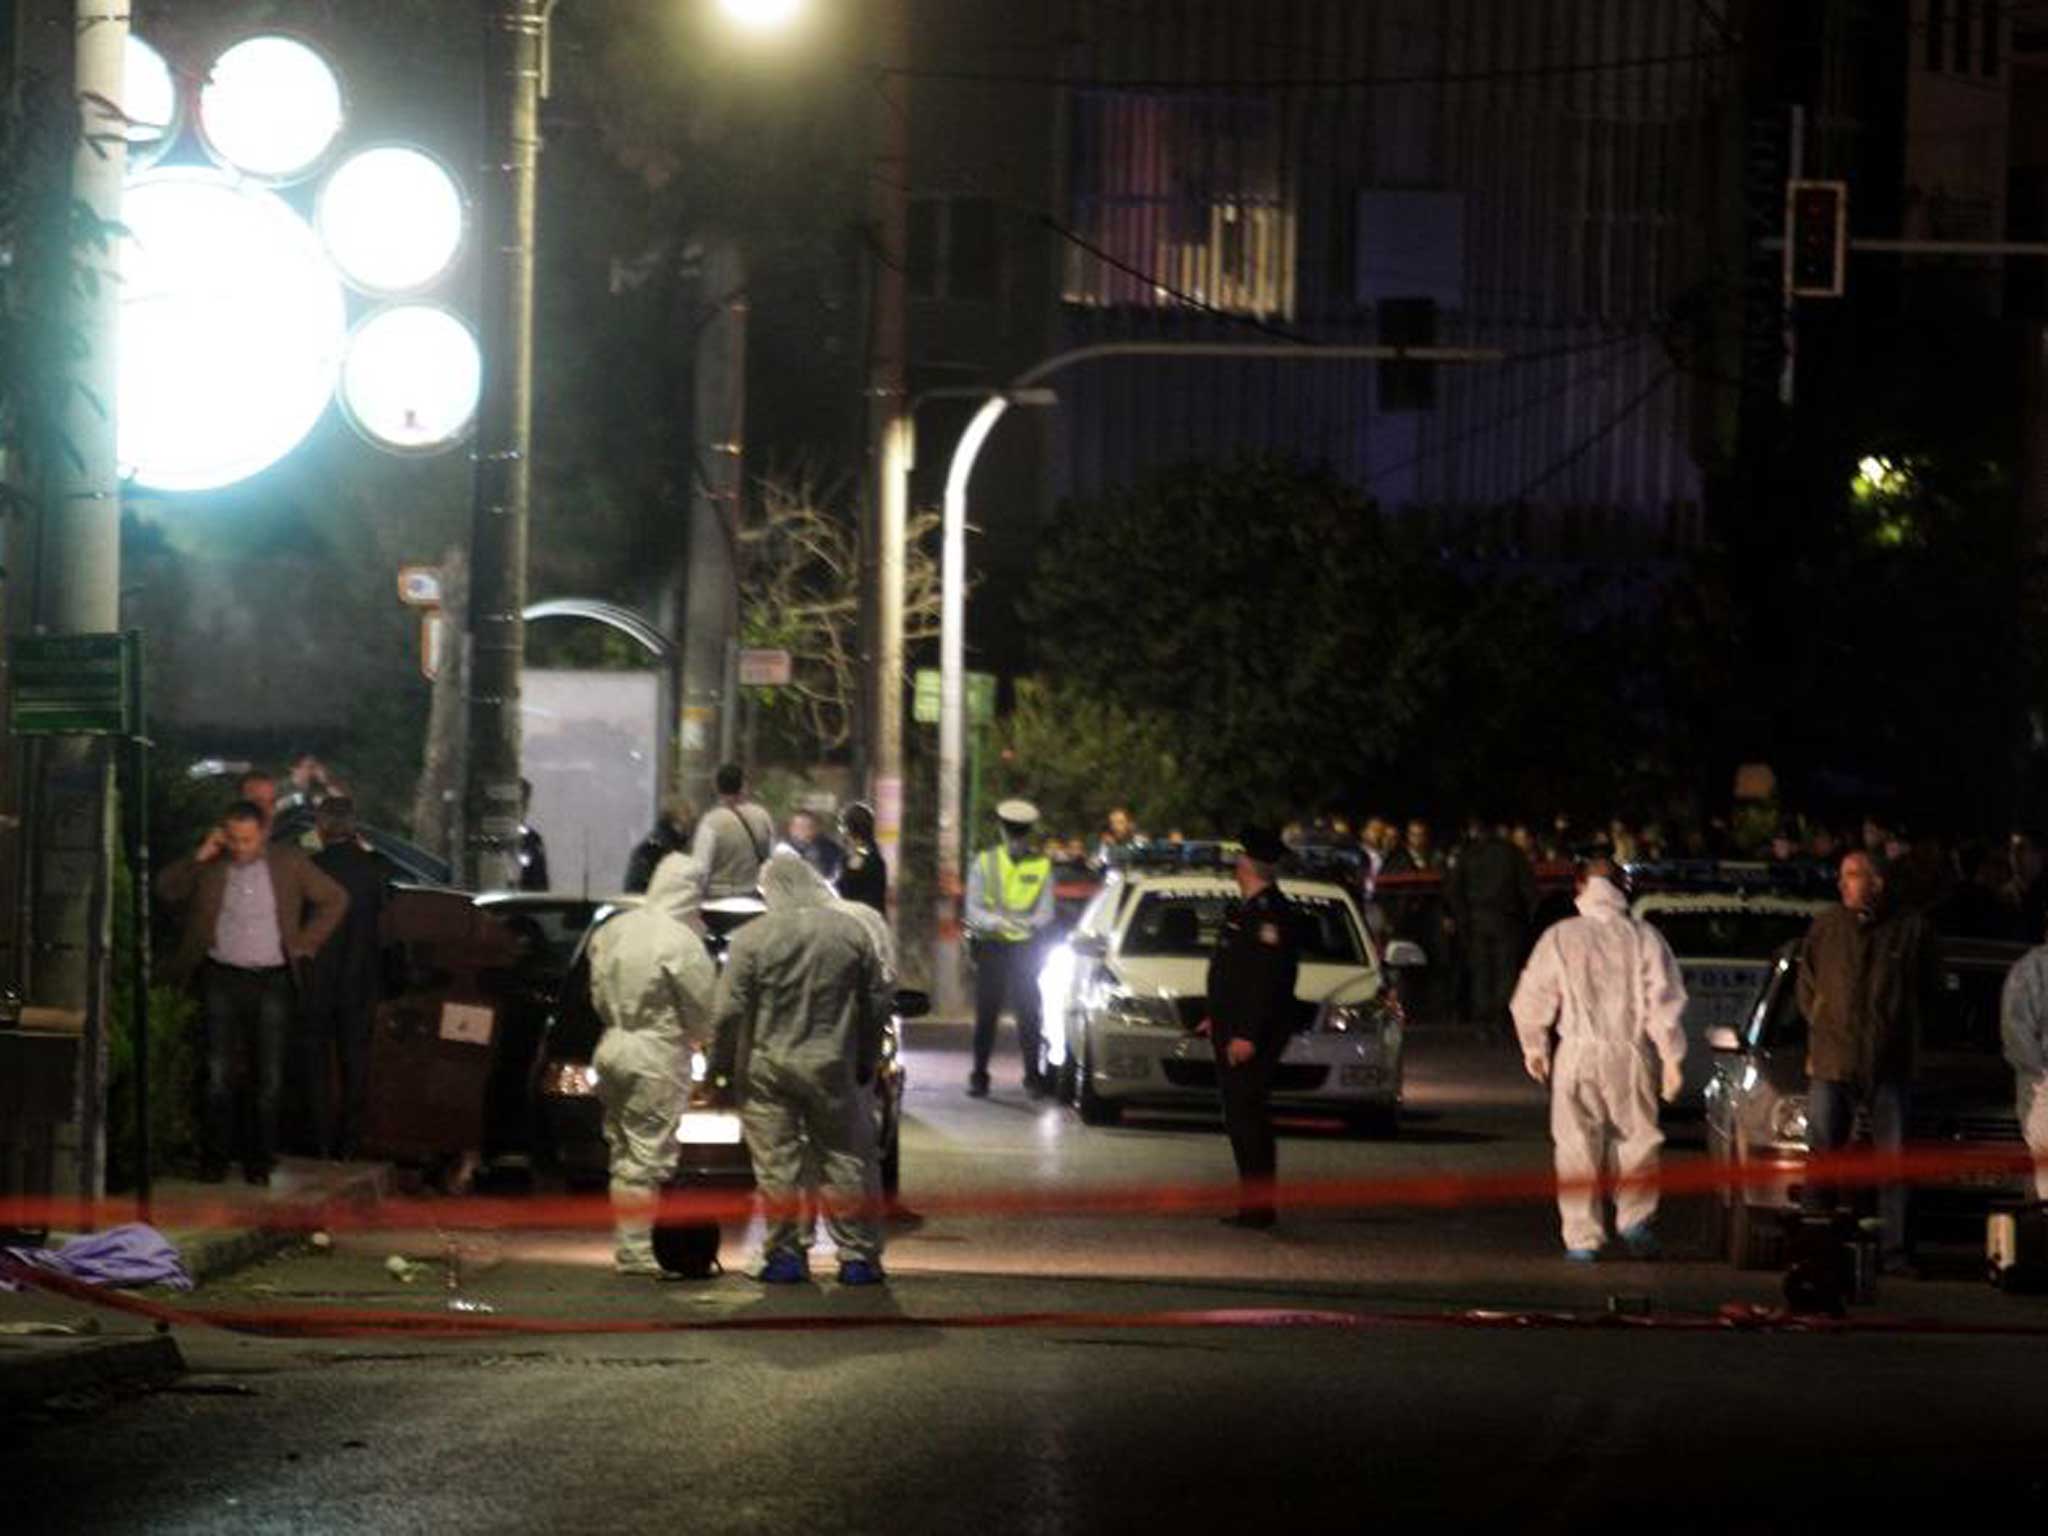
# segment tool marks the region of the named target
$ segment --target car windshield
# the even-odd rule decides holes
[[[1141,896],[1125,931],[1121,952],[1125,957],[1200,958],[1214,950],[1225,919],[1241,904],[1236,894],[1147,892]],[[1291,898],[1305,920],[1303,962],[1364,965],[1362,944],[1348,904],[1334,896],[1295,895]]]
[[[1673,909],[1652,907],[1643,912],[1644,919],[1661,932],[1678,958],[1767,959],[1788,942],[1802,937],[1811,922],[1810,915],[1802,912],[1732,909]]]
[[[1939,1003],[1921,1028],[1920,1048],[1928,1052],[1996,1057],[2001,1053],[2000,1002],[2006,967],[1979,963],[1950,966],[1945,969]],[[1753,1037],[1765,1049],[1793,1049],[1805,1046],[1809,1026],[1797,1003],[1797,961],[1785,964],[1772,978]]]

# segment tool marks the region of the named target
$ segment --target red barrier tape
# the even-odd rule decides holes
[[[1435,1313],[1299,1308],[1218,1308],[1141,1311],[1052,1310],[1031,1312],[916,1315],[870,1312],[710,1319],[549,1319],[466,1312],[375,1309],[277,1310],[183,1307],[85,1284],[67,1276],[0,1256],[0,1275],[77,1300],[151,1320],[160,1327],[208,1327],[246,1335],[283,1338],[392,1337],[471,1338],[514,1335],[610,1336],[685,1333],[767,1333],[846,1332],[902,1329],[944,1331],[1233,1329],[1416,1329],[1665,1331],[1730,1334],[1789,1332],[1820,1334],[1935,1335],[2048,1339],[2048,1325],[1956,1323],[1882,1316],[1841,1319],[1802,1315],[1732,1303],[1713,1314],[1632,1314],[1478,1310]]]
[[[1857,1150],[1781,1163],[1754,1163],[1728,1167],[1703,1159],[1637,1178],[1560,1181],[1549,1168],[1488,1174],[1419,1174],[1360,1179],[1291,1181],[1275,1186],[1276,1202],[1291,1209],[1450,1208],[1547,1202],[1563,1189],[1654,1189],[1670,1197],[1774,1185],[1792,1179],[1843,1190],[1877,1185],[1943,1183],[1962,1178],[2031,1176],[2036,1160],[2025,1150],[1921,1148],[1893,1154]],[[183,1231],[263,1225],[270,1228],[520,1230],[603,1229],[614,1220],[608,1196],[594,1195],[529,1198],[385,1199],[370,1207],[337,1202],[322,1207],[158,1198],[150,1218],[159,1227]],[[1240,1193],[1234,1183],[1171,1186],[1141,1185],[1042,1191],[997,1191],[918,1195],[915,1206],[923,1215],[1028,1217],[1216,1214],[1237,1208]],[[0,1199],[0,1227],[79,1229],[133,1218],[134,1206],[122,1200]],[[754,1212],[755,1196],[747,1190],[666,1191],[661,1200],[663,1220],[743,1222]]]

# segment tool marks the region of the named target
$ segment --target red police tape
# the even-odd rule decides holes
[[[1560,1181],[1549,1168],[1483,1173],[1423,1173],[1283,1182],[1274,1189],[1276,1204],[1297,1211],[1491,1206],[1550,1201],[1561,1188],[1656,1188],[1666,1197],[1697,1196],[1720,1190],[1815,1182],[1839,1190],[1885,1185],[1974,1183],[2012,1188],[2035,1170],[2035,1158],[2024,1149],[1916,1147],[1894,1154],[1858,1149],[1816,1157],[1725,1166],[1704,1158],[1684,1161],[1639,1178]],[[531,1197],[387,1198],[370,1205],[339,1200],[317,1205],[166,1196],[153,1201],[149,1219],[160,1227],[178,1231],[247,1227],[255,1217],[267,1228],[499,1231],[609,1228],[614,1218],[608,1196],[596,1195]],[[917,1193],[914,1203],[920,1216],[935,1217],[1194,1216],[1235,1210],[1240,1194],[1234,1182]],[[35,1230],[92,1228],[138,1215],[133,1201],[14,1197],[0,1201],[0,1227]],[[756,1195],[740,1188],[665,1191],[661,1203],[662,1220],[683,1222],[744,1222],[755,1210]]]

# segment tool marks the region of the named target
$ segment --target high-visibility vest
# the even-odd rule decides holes
[[[980,856],[984,898],[1001,913],[1025,925],[1028,933],[1021,935],[1002,933],[989,936],[1009,942],[1023,942],[1028,936],[1029,921],[1037,906],[1042,891],[1051,877],[1051,860],[1040,854],[1017,861],[1012,861],[1006,845],[984,850]]]

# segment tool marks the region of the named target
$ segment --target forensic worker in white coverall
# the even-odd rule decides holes
[[[692,1049],[709,1043],[714,1032],[717,972],[695,918],[703,890],[703,867],[687,854],[671,852],[655,868],[641,907],[608,920],[592,942],[591,987],[594,1006],[606,1026],[593,1058],[608,1150],[616,1237],[615,1265],[621,1274],[660,1276],[652,1245],[652,1226],[659,1194],[675,1163],[675,1131],[690,1090]]]
[[[1538,940],[1513,994],[1511,1012],[1529,1075],[1551,1087],[1551,1116],[1563,1240],[1568,1260],[1592,1262],[1608,1237],[1601,1193],[1591,1182],[1609,1173],[1626,1180],[1656,1174],[1663,1137],[1658,1121],[1658,1092],[1669,1103],[1680,1091],[1686,1042],[1681,1023],[1686,997],[1680,970],[1667,943],[1655,928],[1632,917],[1610,862],[1596,859],[1583,869],[1576,904],[1579,915],[1553,925]],[[1659,1200],[1655,1187],[1625,1185],[1615,1191],[1616,1222],[1622,1242],[1633,1257],[1651,1258],[1659,1252],[1653,1224]]]
[[[736,1091],[766,1227],[760,1280],[772,1284],[801,1283],[808,1278],[805,1206],[816,1200],[837,1250],[839,1283],[861,1285],[881,1283],[880,1172],[869,1094],[879,1066],[881,1043],[895,994],[867,921],[847,910],[812,867],[791,850],[777,850],[764,865],[760,884],[766,912],[733,934],[720,984],[714,1073]]]

